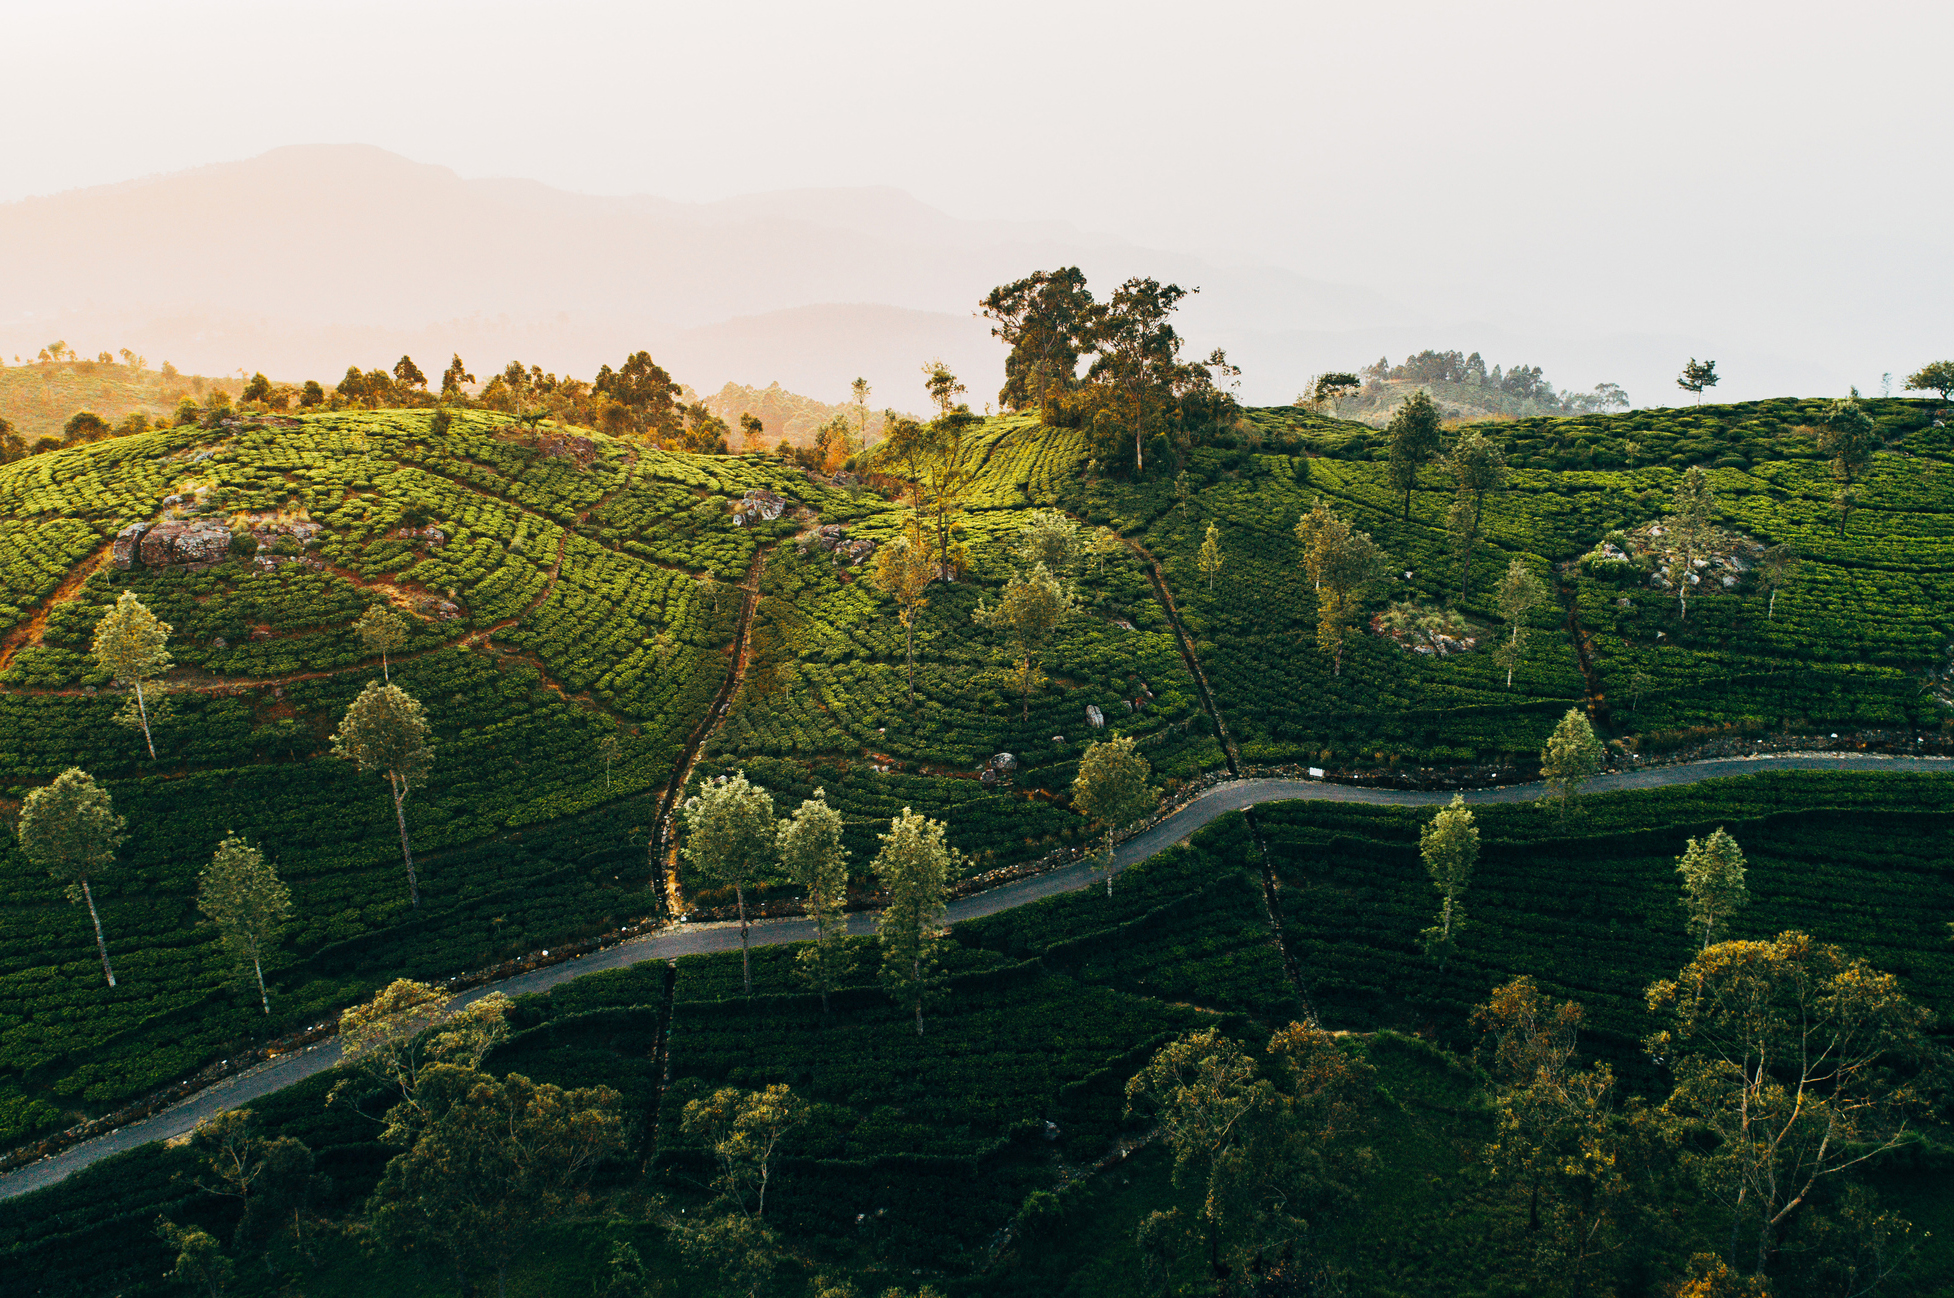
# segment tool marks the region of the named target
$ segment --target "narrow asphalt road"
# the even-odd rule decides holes
[[[149,1118],[115,1130],[0,1177],[0,1200],[48,1187],[103,1158],[151,1142],[185,1134],[206,1118],[247,1103],[337,1065],[340,1050],[335,1038],[264,1063],[195,1094]],[[1452,793],[1363,788],[1302,779],[1252,778],[1223,783],[1201,794],[1160,823],[1124,842],[1116,852],[1115,871],[1148,859],[1226,813],[1268,802],[1302,799],[1392,805],[1428,805],[1449,802]],[[1604,775],[1590,782],[1588,792],[1601,793],[1685,785],[1710,779],[1785,770],[1954,773],[1954,759],[1813,754],[1724,759]],[[584,974],[686,955],[730,950],[739,947],[738,924],[730,922],[688,924],[633,939],[570,962],[542,968],[463,994],[464,1003],[496,990],[512,996],[543,991]],[[950,924],[977,918],[1088,886],[1105,878],[1102,866],[1083,861],[954,901],[947,909]],[[813,924],[804,918],[754,921],[752,945],[771,945],[812,939]],[[1462,791],[1467,803],[1515,803],[1540,797],[1540,784]],[[850,934],[871,934],[874,916],[861,912],[849,918]]]

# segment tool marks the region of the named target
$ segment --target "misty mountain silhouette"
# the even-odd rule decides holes
[[[205,373],[261,369],[282,379],[333,378],[349,364],[384,365],[406,350],[426,364],[458,350],[479,373],[514,357],[583,376],[641,346],[695,388],[773,381],[834,401],[858,373],[875,383],[878,403],[920,405],[919,365],[939,353],[965,376],[978,406],[999,386],[1003,352],[973,310],[990,286],[1044,267],[1080,263],[1103,291],[1130,274],[1148,274],[1204,289],[1184,312],[1190,345],[1203,351],[1246,329],[1336,331],[1393,323],[1404,313],[1379,295],[1267,268],[1223,268],[1053,222],[962,221],[889,187],[764,192],[709,203],[575,194],[521,179],[470,179],[366,145],[300,145],[239,161],[0,205],[0,246],[16,250],[0,289],[0,351],[28,355],[58,336],[86,354],[125,347]]]

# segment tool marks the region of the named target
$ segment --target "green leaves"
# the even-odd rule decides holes
[[[88,773],[71,767],[47,786],[29,791],[23,803],[17,834],[21,849],[31,862],[49,870],[58,881],[79,884],[114,860],[116,848],[126,839],[124,818],[114,813],[109,793],[99,787]]]

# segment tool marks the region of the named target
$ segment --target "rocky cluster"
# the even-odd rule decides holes
[[[229,557],[232,533],[224,524],[208,519],[168,520],[156,523],[140,522],[129,525],[120,531],[111,545],[111,562],[119,569],[217,562]]]
[[[986,785],[995,785],[1003,780],[1018,767],[1018,759],[1012,753],[1003,752],[995,754],[979,766],[979,780]]]
[[[813,534],[813,541],[822,549],[839,555],[851,566],[856,566],[867,560],[874,552],[875,542],[866,538],[851,538],[846,535],[846,526],[841,524],[825,524]]]
[[[743,499],[733,505],[733,521],[736,526],[751,526],[763,521],[769,522],[778,520],[791,506],[791,502],[776,493],[763,489],[748,490]]]

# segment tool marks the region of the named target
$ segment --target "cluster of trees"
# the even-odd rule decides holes
[[[1216,384],[1240,376],[1220,348],[1199,360],[1186,360],[1180,355],[1183,341],[1171,322],[1174,311],[1187,296],[1199,291],[1138,276],[1124,281],[1105,302],[1096,300],[1077,266],[1041,272],[992,290],[979,305],[993,324],[992,333],[1010,346],[1000,404],[1009,411],[1038,409],[1047,424],[1086,429],[1095,460],[1113,474],[1143,477],[1149,464],[1181,459],[1209,430],[1234,424],[1239,409],[1231,393]]]
[[[1393,366],[1385,356],[1358,372],[1359,377],[1381,396],[1386,381],[1428,385],[1447,384],[1493,392],[1568,414],[1604,413],[1629,407],[1631,401],[1619,385],[1608,382],[1598,383],[1591,393],[1557,392],[1540,367],[1521,364],[1506,370],[1495,364],[1489,371],[1479,352],[1463,355],[1459,352],[1426,349]],[[1318,404],[1325,394],[1314,389],[1297,400],[1299,404]],[[1347,375],[1318,376],[1334,380],[1352,378]],[[1347,385],[1333,382],[1332,387],[1345,391]]]
[[[797,972],[821,995],[825,1013],[831,991],[848,971],[848,953],[840,942],[845,932],[849,853],[842,843],[842,820],[819,789],[788,818],[776,819],[771,795],[738,773],[709,780],[681,806],[687,832],[683,857],[704,878],[734,891],[739,915],[744,987],[750,996],[752,988],[746,891],[783,869],[805,890],[805,907],[815,923],[816,937],[799,958]],[[945,841],[946,826],[905,808],[880,838],[882,846],[871,866],[887,899],[876,923],[883,956],[880,980],[893,998],[913,1009],[918,1036],[924,1032],[924,1004],[936,986],[940,929],[951,880],[960,870],[959,856]]]
[[[85,365],[90,363],[63,339],[45,345],[31,363],[45,364],[64,363]],[[147,369],[147,359],[123,347],[119,352],[120,363],[138,372]],[[117,363],[117,355],[104,350],[95,355],[92,364],[113,365]],[[164,369],[166,376],[173,376],[176,370],[166,363]],[[22,364],[21,358],[17,353],[13,358],[16,365]],[[4,358],[0,358],[0,365],[4,365]]]
[[[1399,407],[1388,429],[1392,486],[1402,490],[1407,517],[1411,493],[1428,465],[1440,468],[1450,480],[1455,495],[1446,520],[1457,560],[1460,602],[1468,596],[1472,557],[1482,526],[1486,498],[1506,487],[1506,464],[1498,447],[1471,428],[1457,437],[1449,453],[1441,453],[1440,414],[1428,395],[1419,391]],[[1318,598],[1317,645],[1331,658],[1337,675],[1349,631],[1358,624],[1369,601],[1392,579],[1396,566],[1367,533],[1353,528],[1320,498],[1296,520],[1293,531],[1301,549],[1303,565]],[[1528,612],[1545,598],[1544,584],[1517,558],[1502,579],[1499,602],[1512,632],[1499,654],[1509,673],[1524,657],[1527,635],[1523,622]],[[1204,562],[1218,572],[1221,560],[1218,552]]]
[[[85,903],[92,923],[107,987],[116,987],[116,979],[90,881],[115,860],[116,850],[126,839],[124,818],[115,813],[110,795],[80,768],[69,768],[48,785],[27,792],[16,831],[22,854],[65,886],[69,901]],[[254,978],[266,1016],[271,1013],[262,962],[274,948],[291,909],[290,893],[262,852],[237,835],[227,833],[200,876],[197,907],[214,925],[241,973],[248,971]]]
[[[391,682],[386,656],[407,639],[407,620],[387,605],[374,605],[353,625],[366,650],[381,657],[388,683],[371,682],[348,709],[333,737],[335,754],[387,779],[395,808],[412,905],[419,906],[419,890],[404,813],[406,794],[425,780],[432,762],[431,727],[419,702]],[[23,853],[66,886],[70,900],[87,905],[107,985],[117,985],[103,929],[90,880],[114,861],[116,848],[125,840],[124,820],[114,812],[110,796],[83,769],[71,768],[48,785],[28,792],[17,829]],[[260,850],[235,835],[226,835],[200,878],[198,908],[216,925],[227,949],[255,978],[266,1015],[271,1014],[262,963],[275,947],[291,909],[290,894]],[[172,713],[164,676],[174,663],[166,645],[173,628],[155,616],[132,591],[125,590],[97,624],[91,648],[93,659],[129,692],[117,721],[141,732],[150,757],[155,759],[154,728]]]
[[[1902,1145],[1933,1103],[1932,1015],[1906,998],[1894,977],[1799,932],[1764,940],[1716,940],[1748,898],[1742,849],[1724,829],[1689,842],[1677,863],[1687,924],[1702,940],[1689,966],[1646,992],[1654,1027],[1644,1047],[1674,1080],[1660,1105],[1621,1101],[1608,1065],[1575,1066],[1582,1006],[1549,997],[1526,975],[1498,986],[1472,1016],[1495,1125],[1481,1156],[1495,1188],[1515,1209],[1499,1218],[1538,1293],[1603,1294],[1648,1264],[1671,1265],[1682,1249],[1678,1202],[1712,1203],[1731,1223],[1725,1249],[1689,1257],[1684,1293],[1760,1293],[1779,1270],[1826,1271],[1827,1292],[1874,1293],[1903,1260],[1908,1226],[1849,1173]],[[1129,1111],[1150,1115],[1174,1156],[1175,1182],[1200,1189],[1197,1231],[1174,1212],[1152,1214],[1136,1235],[1151,1281],[1164,1294],[1173,1264],[1199,1244],[1219,1292],[1340,1292],[1322,1245],[1375,1161],[1368,1147],[1370,1069],[1313,1022],[1278,1031],[1258,1057],[1212,1029],[1166,1045],[1128,1084]],[[1441,902],[1436,922],[1422,936],[1441,977],[1465,922],[1462,899],[1480,848],[1471,813],[1457,797],[1421,829],[1421,852]]]

